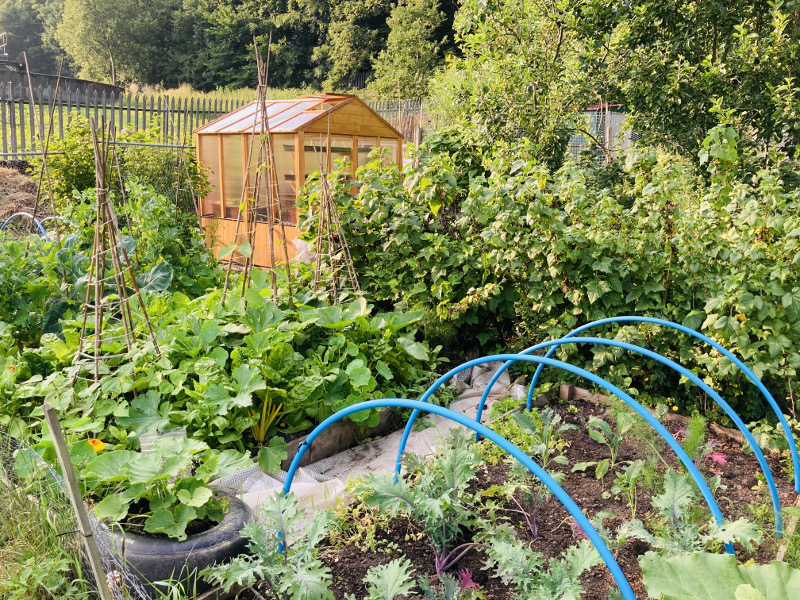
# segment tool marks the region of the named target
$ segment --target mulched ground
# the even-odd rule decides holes
[[[352,594],[358,599],[364,598],[365,588],[362,581],[369,567],[404,556],[411,561],[417,575],[428,573],[434,581],[433,554],[426,539],[416,540],[420,527],[404,518],[393,518],[376,536],[378,552],[367,552],[355,546],[323,544],[320,555],[333,574],[332,590],[337,600],[344,600],[346,594]],[[577,414],[568,413],[566,404],[554,406],[566,422],[576,424],[579,429],[566,432],[565,438],[569,444],[565,452],[570,464],[566,466],[554,465],[567,475],[563,487],[591,519],[600,510],[611,510],[621,518],[605,523],[614,530],[630,517],[630,510],[624,498],[602,498],[614,479],[610,472],[603,482],[596,480],[592,468],[584,474],[570,472],[572,466],[581,461],[598,461],[609,457],[607,448],[590,440],[584,422],[592,415],[608,418],[604,408],[576,399]],[[724,515],[731,521],[742,516],[754,520],[753,511],[747,507],[766,504],[764,530],[773,527],[771,503],[763,486],[755,490],[759,468],[755,457],[744,454],[739,444],[709,435],[715,445],[714,451],[724,453],[728,463],[712,466],[721,473],[722,481],[727,488],[716,493],[716,498]],[[527,541],[533,550],[549,558],[559,556],[579,539],[573,530],[569,513],[552,497],[537,516],[538,538],[534,539],[518,515],[507,513],[521,538]],[[453,570],[468,569],[488,598],[495,600],[511,600],[515,593],[483,569],[483,551],[475,550],[466,555]],[[617,559],[638,598],[647,598],[637,557],[649,550],[648,544],[633,539],[618,549]],[[593,600],[604,600],[616,585],[608,570],[602,564],[587,573],[580,580],[587,590],[582,597]],[[776,457],[767,457],[777,484],[782,505],[787,506],[796,500],[792,484]],[[482,465],[477,474],[473,489],[485,489],[504,480],[508,467],[501,463],[497,465]],[[760,563],[767,563],[775,558],[778,543],[769,539],[751,556],[737,548],[737,556],[744,560],[751,558]],[[618,461],[623,465],[628,461],[647,458],[650,449],[625,441],[620,449]],[[647,512],[654,512],[651,505],[652,491],[640,485],[636,517],[646,521]],[[675,467],[677,461],[668,449],[661,455]],[[240,598],[257,598],[246,591]],[[675,433],[678,425],[667,426]]]

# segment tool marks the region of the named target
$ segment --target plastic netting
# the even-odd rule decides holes
[[[108,587],[116,598],[123,600],[152,600],[150,596],[133,573],[130,567],[114,549],[113,542],[108,530],[89,512],[89,520],[99,549],[106,581],[94,582],[91,576],[91,570],[86,560],[76,521],[63,478],[37,453],[27,444],[0,430],[0,498],[13,494],[35,503],[42,509],[41,513],[56,531],[59,545],[67,555],[80,558],[82,565],[82,577],[92,585],[103,585]],[[0,501],[0,519],[20,518],[13,511],[13,503]]]

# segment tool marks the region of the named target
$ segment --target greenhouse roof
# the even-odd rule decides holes
[[[268,118],[269,131],[273,133],[293,133],[301,130],[340,107],[353,101],[354,96],[332,94],[302,95],[294,99],[265,101],[266,111]],[[198,134],[218,133],[248,133],[260,131],[263,118],[263,111],[258,101],[254,101],[195,130]]]

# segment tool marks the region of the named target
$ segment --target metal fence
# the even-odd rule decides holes
[[[76,114],[114,122],[119,130],[125,129],[137,131],[159,127],[159,142],[166,144],[192,144],[192,130],[246,104],[248,100],[217,100],[128,93],[119,94],[94,91],[89,93],[75,88],[60,89],[57,94],[54,88],[34,88],[32,103],[30,89],[26,86],[0,83],[0,160],[23,159],[29,156],[40,155],[49,130],[52,138],[63,138],[65,130]],[[367,101],[369,106],[404,135],[406,141],[417,143],[421,141],[428,118],[422,100]]]

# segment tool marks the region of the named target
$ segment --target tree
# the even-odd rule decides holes
[[[435,103],[447,114],[447,120],[473,124],[489,141],[528,137],[538,158],[554,169],[562,163],[569,138],[574,132],[582,127],[581,108],[604,101],[603,79],[594,76],[598,55],[602,55],[603,33],[598,31],[587,41],[581,10],[587,2],[571,0],[555,0],[545,3],[528,0],[464,0],[455,24],[455,35],[464,56],[452,60],[448,68],[435,84]]]
[[[798,61],[800,57],[800,0],[753,2],[749,0],[715,0],[711,2],[696,2],[692,0],[634,0],[616,16],[620,33],[620,60],[612,74],[624,94],[625,103],[633,113],[633,127],[649,142],[667,145],[695,158],[705,133],[720,122],[720,115],[728,110],[737,128],[744,133],[743,143],[765,152],[776,144],[795,145],[800,131],[800,113],[798,109]],[[711,107],[719,98],[722,111],[711,112]]]
[[[46,36],[45,25],[39,11],[39,6],[31,0],[6,0],[0,4],[0,31],[8,34],[8,50],[10,60],[23,63],[23,53],[26,54],[31,71],[45,73],[57,73],[60,59],[59,53],[51,46],[46,45],[44,40]]]
[[[387,20],[396,1],[392,0],[331,0],[330,17],[324,42],[315,49],[313,58],[325,71],[326,77],[322,85],[328,90],[340,90],[352,87],[352,81],[361,72],[370,70],[372,63],[383,48],[389,32]]]
[[[56,40],[79,68],[81,76],[115,83],[133,81],[147,82],[152,81],[154,68],[161,50],[160,44],[163,39],[164,14],[169,12],[167,4],[141,0],[65,0],[62,18],[56,30]]]
[[[427,96],[429,81],[435,70],[444,62],[439,53],[441,40],[436,40],[435,33],[445,19],[445,14],[438,9],[439,0],[401,0],[398,6],[394,8],[388,21],[390,31],[385,49],[380,52],[374,64],[375,79],[370,87],[385,97],[392,96],[399,98],[421,98]]]

